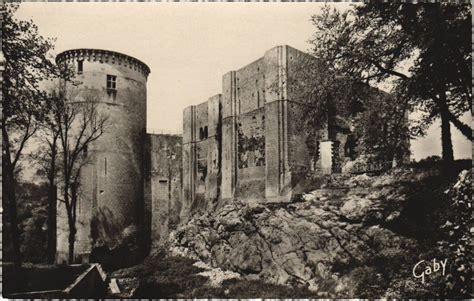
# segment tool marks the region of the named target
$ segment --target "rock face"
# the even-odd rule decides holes
[[[380,176],[372,176],[362,175],[354,177],[341,176],[331,178],[326,187],[304,195],[299,201],[291,203],[278,203],[254,204],[235,201],[217,211],[194,217],[170,236],[171,253],[200,260],[213,266],[236,272],[250,279],[260,279],[279,284],[307,286],[310,290],[318,291],[322,296],[354,296],[357,285],[360,281],[357,268],[364,267],[364,271],[382,277],[374,267],[366,269],[368,265],[380,265],[384,269],[384,260],[396,260],[410,262],[420,244],[414,236],[395,233],[409,215],[412,191],[402,184],[421,181],[440,176],[440,172],[420,172],[404,169],[399,169]]]

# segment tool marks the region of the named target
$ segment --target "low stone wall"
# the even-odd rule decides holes
[[[107,288],[107,277],[99,264],[92,264],[75,278],[66,288],[51,289],[32,291],[27,291],[8,293],[12,288],[7,287],[3,292],[5,297],[17,299],[20,298],[31,299],[70,298],[99,298],[104,296]],[[64,278],[68,278],[68,272],[72,273],[76,272],[84,266],[82,265],[71,265],[69,266],[36,266],[26,267],[30,270],[34,270],[31,277],[24,277],[28,272],[22,271],[15,281],[21,281],[22,276],[24,276],[23,281],[28,281],[36,283],[40,283],[50,276],[47,270],[60,270]],[[15,276],[10,273],[6,273],[2,276],[14,278]],[[37,284],[35,287],[41,288]]]
[[[64,295],[68,297],[92,298],[96,298],[104,295],[107,288],[107,276],[102,270],[99,264],[92,264],[92,266],[78,277],[70,286],[63,290]]]

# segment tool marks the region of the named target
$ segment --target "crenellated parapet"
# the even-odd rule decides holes
[[[56,56],[56,63],[58,64],[66,62],[71,62],[81,60],[86,60],[90,62],[95,62],[111,64],[116,64],[120,66],[128,67],[133,70],[141,72],[146,78],[150,72],[150,68],[146,64],[139,60],[133,57],[120,53],[108,50],[94,49],[90,49],[83,48],[77,49],[67,50],[61,53]]]

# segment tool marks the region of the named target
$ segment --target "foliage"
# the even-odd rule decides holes
[[[38,263],[45,262],[47,227],[46,223],[47,217],[47,200],[46,202],[47,187],[43,184],[38,185],[31,183],[21,183],[18,197],[19,219],[21,250],[24,261],[29,262]]]
[[[56,76],[58,71],[49,53],[54,47],[52,39],[46,39],[39,35],[37,26],[31,21],[16,20],[13,16],[19,4],[9,4],[4,15],[3,28],[3,38],[2,49],[6,60],[3,85],[3,113],[2,126],[8,134],[8,142],[12,159],[12,166],[15,167],[20,159],[21,153],[28,139],[32,137],[45,118],[48,111],[51,106],[51,100],[41,87],[41,83]]]
[[[381,92],[376,93],[374,90],[374,95],[368,97],[360,101],[365,109],[354,117],[354,132],[359,142],[359,152],[377,162],[386,162],[391,163],[393,159],[401,160],[409,155],[409,149],[408,108],[405,102],[400,99]]]
[[[410,108],[404,98],[397,95],[391,95],[370,86],[359,79],[344,74],[317,58],[310,56],[303,56],[291,65],[291,71],[288,76],[288,87],[291,99],[307,105],[308,113],[302,125],[306,131],[313,133],[315,128],[327,130],[328,139],[334,139],[337,132],[352,135],[358,154],[379,162],[392,161],[393,158],[403,158],[409,151],[407,142],[409,138],[407,123],[408,112]],[[322,139],[321,133],[316,131],[315,135]]]
[[[47,227],[46,223],[47,215],[47,189],[46,185],[23,182],[18,182],[18,220],[21,248],[24,262],[45,263],[46,241],[46,235]],[[6,224],[4,229],[3,240],[4,252],[3,250],[4,261],[9,261],[13,260],[11,238],[7,234],[10,229],[10,225]]]
[[[351,112],[358,104],[358,100],[366,95],[367,89],[361,89],[362,84],[344,77],[330,69],[324,62],[317,58],[307,55],[302,55],[293,64],[289,66],[289,71],[287,76],[288,90],[292,100],[308,105],[311,109],[311,113],[306,120],[306,124],[310,127],[317,128],[324,128],[330,122],[335,122],[330,119],[335,117],[335,115],[350,116]]]
[[[474,230],[473,226],[474,220],[472,214],[472,187],[471,181],[472,175],[468,170],[464,170],[460,175],[458,181],[450,191],[452,211],[448,219],[441,228],[442,228],[445,238],[439,242],[441,252],[445,253],[451,262],[450,269],[447,276],[446,290],[446,294],[451,297],[472,297],[472,288],[471,284],[472,270],[472,250],[471,245],[472,234]]]
[[[328,68],[345,76],[353,81],[360,81],[373,85],[388,87],[393,86],[392,91],[405,107],[402,112],[415,107],[423,111],[424,115],[412,129],[412,134],[419,136],[423,134],[436,117],[441,116],[443,125],[442,137],[443,143],[443,152],[445,159],[452,160],[452,146],[450,138],[449,122],[456,126],[468,139],[472,139],[470,127],[459,120],[459,116],[471,108],[471,54],[470,29],[471,23],[470,4],[439,3],[425,4],[369,2],[344,12],[326,6],[321,13],[311,18],[316,29],[310,42],[314,47],[313,54],[327,63]]]
[[[2,157],[4,206],[6,210],[7,222],[10,223],[10,228],[15,256],[14,260],[17,265],[21,261],[17,215],[16,182],[19,169],[19,163],[25,146],[28,141],[36,132],[39,126],[45,119],[45,115],[51,107],[51,102],[41,87],[41,83],[57,75],[57,70],[48,53],[53,49],[53,40],[44,38],[39,34],[37,26],[31,21],[23,21],[15,19],[13,15],[18,8],[18,4],[8,4],[3,14],[2,31],[2,50],[6,60],[2,83],[3,93],[2,136],[3,150]]]
[[[3,116],[6,128],[21,129],[25,129],[31,122],[44,120],[45,115],[50,105],[49,99],[45,91],[41,89],[41,82],[57,75],[57,70],[49,53],[54,47],[52,39],[46,39],[39,35],[37,26],[31,21],[24,21],[15,19],[13,15],[18,8],[18,4],[9,4],[4,15],[3,26],[3,38],[2,49],[6,60],[3,87],[4,91]]]

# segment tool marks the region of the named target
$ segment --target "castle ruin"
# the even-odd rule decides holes
[[[93,49],[78,49],[66,51],[56,57],[58,64],[73,64],[76,70],[75,79],[83,83],[76,87],[78,97],[92,90],[99,94],[100,110],[110,116],[111,126],[106,133],[91,145],[87,151],[87,163],[81,173],[81,190],[78,211],[75,258],[77,262],[89,262],[96,248],[114,249],[131,232],[144,238],[146,251],[161,244],[178,224],[200,210],[210,210],[235,199],[256,202],[289,202],[297,195],[314,187],[314,176],[344,171],[343,163],[353,159],[350,149],[350,131],[347,126],[331,129],[328,125],[308,131],[300,129],[308,107],[296,97],[294,84],[288,78],[299,79],[295,69],[302,60],[314,57],[286,45],[275,47],[265,52],[264,56],[238,70],[225,73],[222,78],[222,93],[211,97],[203,103],[185,108],[183,114],[183,136],[146,134],[146,83],[150,69],[146,64],[132,57],[112,51]],[[68,230],[65,210],[59,202],[57,225],[57,262],[67,261]]]

